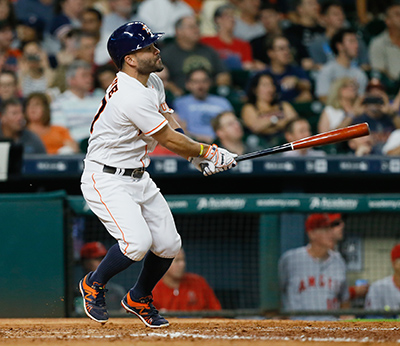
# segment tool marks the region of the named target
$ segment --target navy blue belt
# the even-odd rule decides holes
[[[144,167],[132,169],[125,169],[117,168],[105,165],[104,164],[103,171],[103,172],[113,174],[127,176],[138,179],[142,178],[143,175],[145,171]]]

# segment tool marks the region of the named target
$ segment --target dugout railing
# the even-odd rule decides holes
[[[366,280],[370,283],[392,274],[390,251],[393,245],[400,241],[400,194],[366,195],[304,194],[264,194],[262,195],[223,195],[167,196],[166,198],[174,215],[186,252],[188,271],[197,273],[204,276],[215,292],[223,308],[222,312],[174,312],[166,315],[187,316],[225,316],[230,317],[256,315],[272,316],[277,315],[327,315],[326,311],[305,311],[285,312],[281,310],[278,276],[278,260],[284,251],[307,244],[307,239],[304,229],[304,223],[308,214],[319,212],[341,212],[346,225],[344,240],[340,243],[338,249],[346,260],[348,284],[353,285],[360,279]],[[79,263],[79,250],[83,243],[90,241],[101,241],[107,246],[113,245],[114,241],[87,207],[82,197],[67,196],[68,211],[66,215],[67,232],[70,236],[72,246],[69,252],[70,276],[68,292],[68,316],[75,316],[83,313],[79,308],[81,303],[75,287],[83,273]],[[333,311],[329,311],[329,315],[384,316],[393,316],[399,311],[367,311],[363,309],[364,301],[362,297],[351,301],[351,309]],[[128,289],[134,283],[142,265],[137,264],[113,278],[113,282]],[[116,311],[111,314],[118,316],[122,313]]]

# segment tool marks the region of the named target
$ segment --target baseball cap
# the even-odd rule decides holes
[[[338,222],[341,222],[342,220],[342,214],[340,213],[330,213],[328,214],[327,214],[330,221],[330,225],[332,226],[334,224]]]
[[[315,213],[310,215],[309,215],[307,219],[306,218],[305,228],[306,232],[309,232],[315,230],[315,229],[326,228],[330,227],[331,223],[332,223],[331,219],[328,213]]]
[[[89,259],[103,257],[106,255],[107,251],[103,244],[99,242],[89,242],[84,245],[81,249],[81,258],[85,258]]]
[[[22,25],[29,27],[39,32],[43,32],[45,25],[44,21],[40,18],[34,15],[30,15],[29,17],[24,18],[20,20],[19,24]]]
[[[400,258],[400,244],[395,245],[392,249],[391,254],[391,260],[394,261],[399,258]]]

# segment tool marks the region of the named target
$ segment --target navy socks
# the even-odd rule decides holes
[[[153,289],[158,282],[164,275],[169,268],[174,258],[162,258],[149,251],[145,257],[142,269],[136,284],[130,291],[130,295],[133,300],[138,300],[143,297],[150,295]]]
[[[104,285],[114,276],[122,271],[126,269],[135,262],[123,254],[120,249],[118,243],[112,246],[108,251],[105,257],[97,268],[90,277],[90,281],[93,283],[95,281]]]

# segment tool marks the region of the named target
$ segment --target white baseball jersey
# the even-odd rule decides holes
[[[140,179],[124,174],[126,169],[146,167],[151,163],[148,155],[155,147],[157,143],[151,136],[164,127],[168,122],[161,112],[173,112],[166,106],[163,84],[159,77],[151,73],[146,87],[137,80],[122,72],[118,72],[117,77],[108,88],[91,126],[88,150],[85,160],[85,166],[81,181],[81,190],[90,209],[97,215],[108,231],[118,242],[122,253],[134,261],[140,261],[150,249],[158,257],[173,258],[180,251],[181,239],[176,229],[172,214],[166,201],[146,171]],[[118,168],[114,174],[104,171],[104,165]]]
[[[400,288],[395,285],[393,280],[393,276],[388,276],[371,284],[368,291],[365,302],[365,308],[369,310],[400,310]]]
[[[335,251],[330,251],[327,259],[323,261],[310,256],[307,250],[308,246],[302,247],[290,250],[284,253],[279,261],[279,270],[281,295],[284,311],[309,311],[314,310],[319,311],[336,309],[340,308],[340,303],[349,299],[349,294],[346,279],[346,269],[345,262],[339,253]]]
[[[166,104],[163,84],[160,78],[154,73],[150,74],[146,87],[137,80],[123,72],[118,72],[116,78],[108,88],[100,106],[97,111],[91,126],[89,144],[86,159],[118,168],[132,168],[147,167],[150,162],[149,153],[154,150],[157,143],[151,136],[165,126],[168,122],[161,113],[174,112]]]

